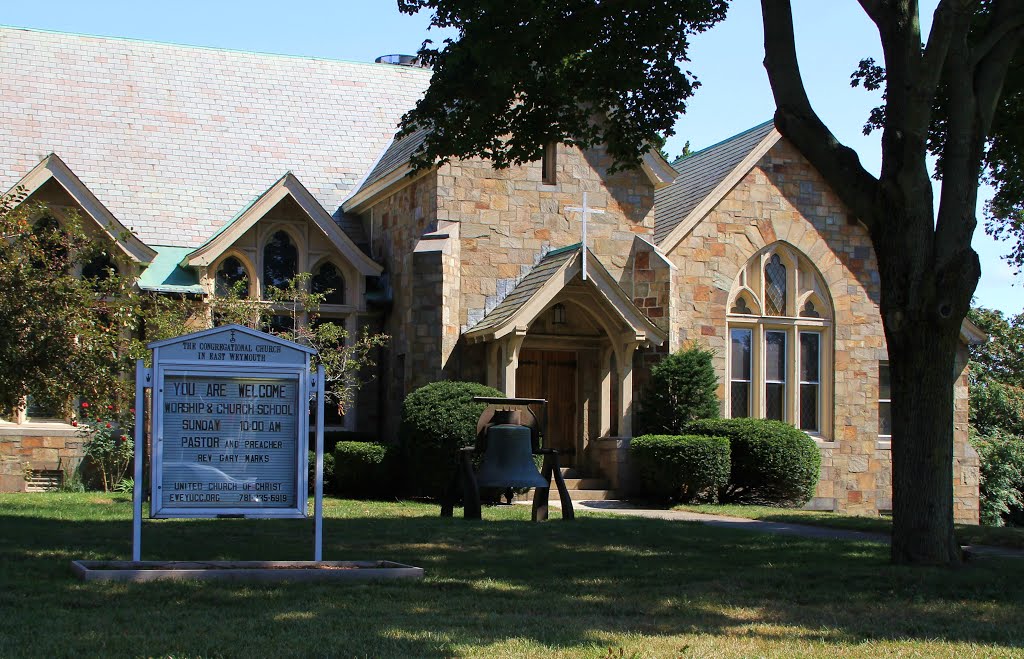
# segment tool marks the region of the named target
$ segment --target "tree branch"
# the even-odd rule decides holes
[[[874,204],[878,191],[878,181],[861,164],[855,151],[841,144],[815,113],[807,97],[797,61],[790,0],[762,0],[762,14],[765,38],[765,57],[764,62],[777,107],[775,122],[781,133],[796,145],[801,152],[815,167],[852,212],[871,229],[879,222]]]
[[[993,17],[989,25],[989,30],[975,46],[973,50],[971,61],[972,66],[976,66],[1006,37],[1012,32],[1024,26],[1024,9],[1019,8],[1015,11],[1007,10],[1008,4],[1003,1],[995,5],[993,9]]]
[[[934,12],[932,25],[923,54],[920,67],[914,83],[914,96],[924,99],[930,105],[935,95],[937,87],[941,78],[943,67],[955,29],[955,23],[950,0],[941,0]]]
[[[973,85],[982,135],[987,136],[990,132],[995,112],[999,103],[1003,85],[1011,62],[1024,41],[1024,7],[1014,3],[1014,11],[1007,9],[1008,3],[1002,2],[995,5],[989,24],[990,28],[982,40],[984,47],[984,53],[980,55],[977,46],[971,53],[971,63],[974,69]],[[1017,26],[1009,30],[1002,27],[1011,24]],[[996,33],[1000,34],[999,39],[989,39]]]
[[[858,0],[861,6],[865,12],[878,27],[880,25],[883,18],[884,9],[882,0]]]

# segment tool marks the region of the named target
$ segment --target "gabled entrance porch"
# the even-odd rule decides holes
[[[592,252],[587,254],[587,278],[582,277],[582,247],[576,245],[547,254],[504,300],[491,310],[480,323],[465,333],[467,341],[486,343],[487,383],[511,396],[544,398],[548,400],[548,429],[543,445],[560,450],[563,465],[573,468],[581,478],[604,476],[617,485],[618,473],[607,473],[603,465],[611,466],[601,449],[609,444],[602,437],[630,438],[633,431],[633,357],[637,347],[646,344],[661,345],[667,337],[633,303]]]

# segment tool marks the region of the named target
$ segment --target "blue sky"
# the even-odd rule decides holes
[[[429,18],[426,14],[411,17],[400,14],[394,0],[292,0],[286,3],[263,0],[178,0],[174,3],[115,0],[49,0],[45,2],[8,3],[0,12],[0,23],[7,25],[245,50],[364,61],[389,53],[414,53],[425,37],[440,40],[444,36],[427,30]],[[694,149],[705,147],[770,118],[775,108],[764,70],[759,1],[734,0],[727,21],[692,40],[690,68],[703,83],[685,115],[677,123],[677,134],[666,148],[674,156],[688,139]],[[881,58],[876,31],[854,0],[793,0],[801,68],[813,105],[840,140],[857,150],[866,168],[877,173],[880,163],[878,136],[864,137],[860,129],[879,96],[849,87],[849,76],[863,56]],[[978,304],[1012,313],[1024,312],[1024,276],[1017,276],[999,255],[1009,250],[988,238],[979,227],[973,243],[981,258],[983,274],[976,296]],[[935,0],[922,0],[925,28]]]

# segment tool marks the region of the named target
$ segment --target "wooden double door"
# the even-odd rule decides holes
[[[566,466],[575,465],[578,433],[577,412],[578,388],[578,359],[576,351],[521,349],[516,376],[516,396],[530,398],[542,398],[547,400],[547,435],[544,441],[545,447],[558,449],[565,456],[560,463]]]

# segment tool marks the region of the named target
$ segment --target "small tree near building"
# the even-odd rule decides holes
[[[698,419],[719,418],[720,404],[716,393],[718,381],[713,364],[714,351],[703,349],[694,342],[683,349],[666,357],[652,367],[650,377],[641,399],[638,422],[642,434],[681,434],[685,424]]]

